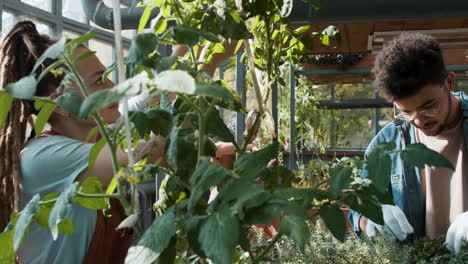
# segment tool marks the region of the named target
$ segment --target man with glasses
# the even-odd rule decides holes
[[[369,236],[374,236],[377,232],[391,234],[400,241],[426,236],[432,239],[445,234],[447,247],[457,253],[461,250],[462,246],[468,239],[468,120],[468,97],[461,93],[453,93],[456,83],[454,73],[446,70],[439,43],[429,35],[404,33],[388,43],[376,57],[373,71],[375,76],[374,86],[378,92],[394,105],[395,120],[380,131],[378,135],[372,140],[366,151],[366,157],[376,145],[386,142],[396,142],[397,148],[402,149],[408,144],[421,143],[443,155],[454,165],[455,171],[445,168],[427,167],[420,169],[405,166],[398,155],[392,155],[392,170],[389,190],[396,205],[382,205],[385,226],[378,225],[355,211],[351,212],[349,218],[355,232],[365,231]],[[367,177],[368,173],[365,167],[360,177]]]

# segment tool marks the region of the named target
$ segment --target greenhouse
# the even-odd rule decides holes
[[[0,0],[0,264],[125,263],[214,263],[311,263],[324,264],[393,263],[416,264],[437,263],[468,264],[468,0],[387,1],[339,0]]]

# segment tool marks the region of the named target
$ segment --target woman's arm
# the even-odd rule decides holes
[[[92,167],[85,170],[75,179],[80,182],[84,182],[87,178],[97,176],[105,187],[108,185],[114,176],[110,148],[106,145],[101,151],[97,157],[95,162]],[[140,141],[133,151],[134,160],[136,161],[141,160],[145,154],[149,154],[148,159],[148,163],[153,163],[163,156],[164,146],[164,139],[162,136],[152,135],[149,141]],[[128,153],[118,148],[116,153],[117,157],[118,165],[128,165]],[[160,164],[163,166],[167,166],[164,158]]]

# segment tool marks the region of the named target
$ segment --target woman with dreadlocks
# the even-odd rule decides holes
[[[26,131],[29,121],[37,113],[31,100],[14,99],[4,125],[0,129],[0,231],[5,228],[12,213],[21,210],[36,193],[43,197],[51,193],[61,192],[75,181],[82,182],[92,176],[97,176],[104,186],[108,185],[113,176],[110,151],[106,146],[99,154],[92,168],[88,168],[88,154],[94,143],[85,143],[86,136],[97,125],[93,119],[81,120],[62,109],[56,108],[49,121],[51,130],[39,135],[33,135],[27,139]],[[101,211],[95,211],[81,207],[77,204],[73,204],[71,210],[71,218],[74,228],[74,234],[60,234],[55,241],[48,230],[33,221],[18,252],[19,263],[122,263],[132,240],[131,232],[115,231],[115,227],[124,219],[125,215],[119,204],[111,202],[112,208],[110,213],[113,217],[104,217]],[[4,89],[7,84],[15,82],[30,74],[36,61],[54,42],[50,37],[38,33],[34,23],[27,20],[16,24],[3,40],[0,46],[0,88]],[[109,80],[101,81],[105,68],[95,55],[79,61],[75,64],[77,70],[90,93],[104,89],[110,89],[114,84]],[[140,143],[134,151],[135,159],[139,159],[147,152],[152,160],[162,156],[163,141],[154,135],[149,141]],[[36,96],[48,96],[53,99],[60,95],[56,89],[61,82],[61,78],[48,73],[37,85]],[[119,117],[118,104],[112,104],[101,110],[100,114],[106,123],[114,123]],[[119,149],[117,156],[119,164],[124,165],[128,163],[127,154]],[[39,68],[43,69],[55,62],[47,58]],[[89,50],[84,46],[80,46],[75,51],[75,56]],[[34,72],[36,79],[41,72]],[[79,87],[74,87],[80,95]]]

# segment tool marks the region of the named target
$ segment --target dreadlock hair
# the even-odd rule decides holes
[[[443,83],[448,74],[445,66],[441,48],[439,42],[432,37],[428,35],[417,33],[403,33],[390,41],[385,45],[380,53],[376,56],[373,71],[375,77],[374,86],[377,92],[381,93],[388,101],[392,101],[397,100],[415,95],[420,89],[427,85]]]
[[[0,166],[0,232],[8,224],[11,213],[18,212],[20,199],[20,152],[26,140],[26,130],[28,121],[33,114],[37,114],[32,101],[15,98],[4,124],[0,129],[0,153],[1,157]],[[10,32],[5,36],[0,45],[0,88],[4,89],[7,84],[15,82],[30,74],[35,63],[48,47],[56,42],[46,35],[39,34],[33,22],[29,21],[22,21],[13,26]],[[61,80],[49,73],[38,83],[35,94],[38,96],[46,96],[54,89],[59,86]],[[37,79],[40,72],[55,61],[47,58],[42,64],[38,71],[35,74]]]

